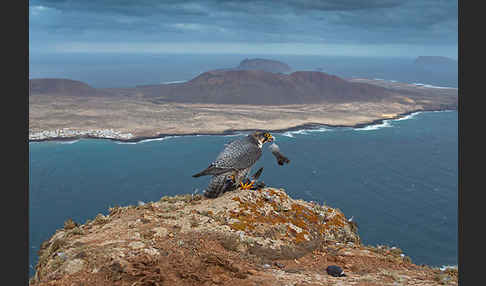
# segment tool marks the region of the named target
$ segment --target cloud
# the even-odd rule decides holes
[[[184,2],[173,0],[162,1],[154,0],[127,1],[111,0],[98,1],[90,0],[30,0],[30,39],[32,48],[52,42],[94,42],[99,39],[116,42],[124,41],[139,42],[197,42],[206,43],[223,42],[260,44],[265,43],[293,43],[351,45],[375,45],[379,44],[402,45],[457,45],[457,1],[425,0],[400,1],[396,0],[288,0],[274,1],[252,0],[239,1],[225,0],[205,0]]]
[[[49,50],[61,53],[138,53],[142,52],[147,53],[197,54],[239,54],[243,55],[256,54],[262,55],[269,54],[275,55],[282,54],[307,55],[330,55],[341,56],[353,54],[355,56],[371,56],[375,57],[392,56],[396,57],[403,56],[403,51],[406,50],[411,54],[409,57],[413,57],[427,53],[424,47],[416,45],[394,45],[362,44],[358,50],[354,45],[340,44],[323,44],[301,43],[264,43],[256,45],[247,43],[236,43],[214,42],[210,43],[198,42],[164,42],[160,43],[148,42],[98,42],[67,42],[60,44],[49,45]],[[432,46],[438,55],[446,55],[451,54],[451,48],[442,46]]]
[[[35,15],[37,15],[43,11],[47,10],[48,8],[45,7],[41,5],[37,6],[31,6],[30,8],[30,12]]]
[[[281,3],[291,9],[303,11],[337,11],[360,10],[364,10],[380,8],[390,8],[399,6],[404,2],[400,0],[370,0],[366,1],[358,0],[294,0],[285,0],[281,2]],[[256,3],[261,1],[248,1]]]

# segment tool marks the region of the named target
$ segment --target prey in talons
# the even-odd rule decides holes
[[[263,181],[258,181],[258,180],[262,173],[263,169],[263,167],[262,167],[256,171],[252,176],[252,180],[246,178],[241,182],[240,183],[240,189],[245,190],[257,190],[262,188],[266,186],[265,185]]]

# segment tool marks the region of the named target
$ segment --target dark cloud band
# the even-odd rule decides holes
[[[371,43],[408,44],[457,44],[457,1],[423,0],[400,1],[396,0],[288,0],[274,1],[252,0],[241,1],[219,0],[182,1],[176,0],[140,0],[136,1],[122,0],[106,0],[102,1],[86,0],[31,0],[30,31],[32,41],[60,40],[65,39],[74,41],[95,40],[100,37],[107,40],[158,41],[247,42],[292,42],[349,44]]]

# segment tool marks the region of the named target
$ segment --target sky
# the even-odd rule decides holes
[[[421,55],[438,55],[457,59],[458,43],[458,1],[424,0],[283,0],[276,1],[262,0],[197,0],[191,1],[169,0],[164,1],[152,0],[129,1],[125,0],[29,0],[29,53],[141,53],[252,54],[339,55],[350,56],[415,57]]]

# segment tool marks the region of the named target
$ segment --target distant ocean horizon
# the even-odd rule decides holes
[[[417,264],[440,266],[457,264],[457,214],[458,162],[457,111],[415,112],[404,117],[358,128],[344,127],[329,127],[295,130],[274,134],[281,149],[291,160],[290,165],[278,166],[267,149],[253,171],[264,165],[262,179],[267,185],[285,189],[292,197],[326,204],[342,210],[345,215],[358,223],[358,231],[365,245],[385,244],[398,247]],[[40,244],[60,228],[68,217],[81,224],[100,213],[107,214],[109,207],[116,205],[135,205],[139,202],[158,201],[162,196],[197,192],[201,193],[208,182],[208,178],[193,179],[191,175],[207,165],[229,141],[246,134],[242,132],[234,135],[180,136],[152,139],[129,143],[98,139],[83,139],[71,142],[34,142],[29,144],[29,215],[30,275],[33,275]]]
[[[458,88],[458,70],[448,70],[441,67],[436,68],[432,67],[427,68],[414,64],[414,58],[406,57],[401,58],[328,56],[278,55],[208,55],[139,54],[93,53],[82,54],[78,53],[46,54],[29,54],[29,78],[67,78],[82,81],[96,88],[114,88],[133,87],[137,85],[143,85],[184,82],[192,79],[201,73],[211,70],[237,67],[244,58],[262,58],[278,60],[288,64],[293,71],[302,70],[320,71],[346,78],[356,77],[360,78],[379,79],[409,83],[414,83],[442,87]]]

